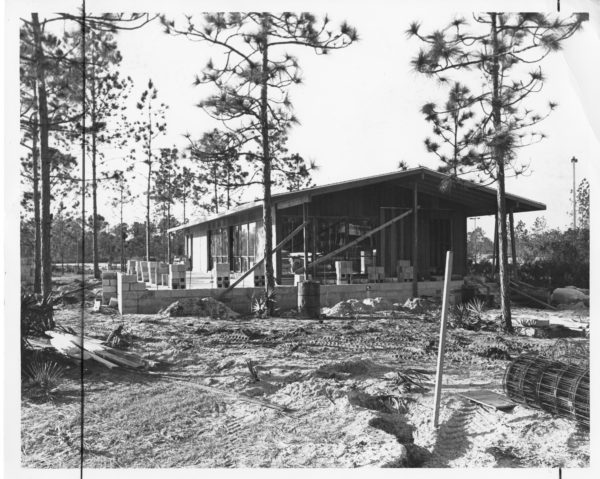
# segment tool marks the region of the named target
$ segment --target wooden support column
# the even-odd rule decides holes
[[[498,261],[499,257],[498,252],[499,252],[498,229],[498,215],[496,212],[495,216],[494,227],[493,253],[492,270],[492,276],[495,276],[498,265]]]
[[[384,266],[384,272],[387,273],[388,267],[386,263],[386,230],[382,228],[380,235],[380,262],[379,266]],[[380,224],[385,224],[385,210],[380,207]]]
[[[304,264],[304,278],[305,282],[308,278],[307,274],[307,267],[309,263],[308,260],[308,239],[307,219],[308,215],[307,210],[308,208],[307,203],[303,203],[303,220],[304,224],[303,231],[303,242]]]
[[[514,223],[513,210],[511,209],[509,213],[510,237],[511,245],[512,267],[513,278],[518,280],[518,267],[516,253],[515,233],[514,228]]]
[[[312,268],[312,277],[315,282],[317,279],[317,270],[316,266],[317,250],[317,219],[313,218],[312,224],[313,240],[313,244],[312,253],[313,257]]]
[[[414,183],[413,190],[413,240],[412,256],[413,276],[413,297],[418,297],[418,188],[417,183]]]
[[[396,276],[396,268],[398,257],[398,240],[397,238],[398,224],[395,224],[390,227],[390,272],[390,276]],[[402,223],[400,221],[400,226]],[[394,212],[394,210],[391,211]]]

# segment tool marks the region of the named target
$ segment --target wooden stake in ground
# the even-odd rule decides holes
[[[434,427],[438,427],[439,414],[439,410],[441,395],[443,372],[444,353],[445,349],[446,330],[449,301],[449,288],[452,272],[453,255],[452,251],[448,251],[446,258],[445,277],[443,295],[441,318],[437,368],[436,376],[434,400],[433,421]]]

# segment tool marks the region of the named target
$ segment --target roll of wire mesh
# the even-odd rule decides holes
[[[513,401],[546,411],[559,416],[573,419],[584,426],[589,428],[590,421],[589,376],[589,367],[555,361],[531,354],[520,355],[508,365],[504,375],[503,385],[506,395]]]

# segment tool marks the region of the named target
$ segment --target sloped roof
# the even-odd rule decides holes
[[[438,172],[425,167],[420,167],[411,169],[338,182],[319,186],[315,186],[297,191],[272,194],[273,205],[295,201],[300,202],[309,201],[314,197],[360,187],[397,180],[417,178],[419,191],[423,193],[446,196],[453,201],[467,205],[473,210],[469,212],[469,216],[490,215],[496,212],[496,190],[491,187],[482,185],[468,180],[460,179],[453,181],[452,186],[448,192],[444,193],[440,191],[440,184],[450,179],[450,175]],[[188,228],[257,208],[262,208],[262,200],[256,200],[238,206],[223,213],[199,218],[193,222],[170,229],[170,232]],[[512,209],[515,213],[532,211],[545,210],[547,205],[516,195],[506,193],[507,208]]]

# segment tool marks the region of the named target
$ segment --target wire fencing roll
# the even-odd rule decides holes
[[[507,396],[514,401],[564,417],[574,419],[580,424],[589,428],[590,420],[589,367],[550,360],[533,354],[526,354],[520,356],[509,364],[506,369],[503,382],[504,390]]]

